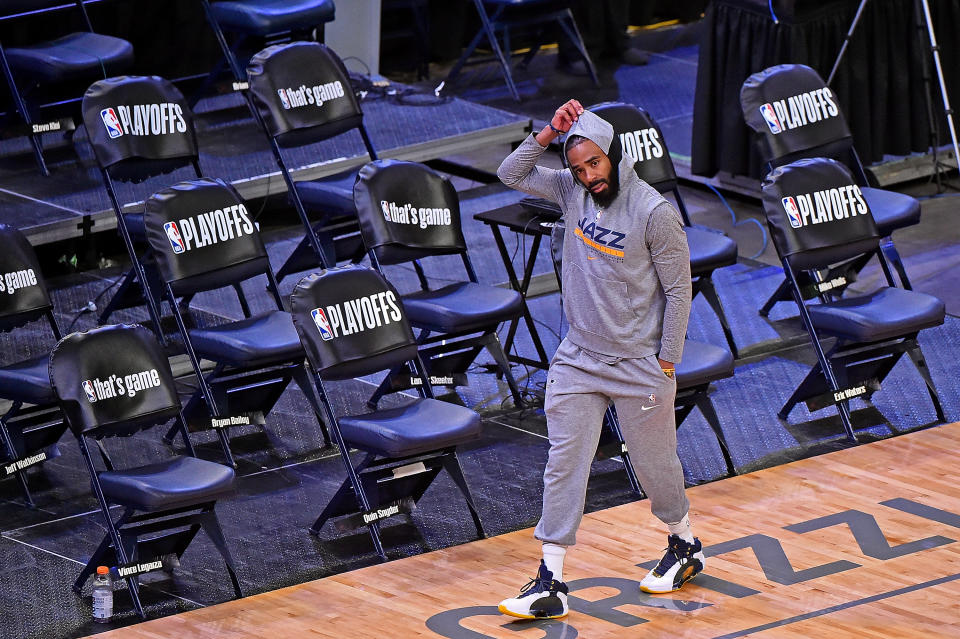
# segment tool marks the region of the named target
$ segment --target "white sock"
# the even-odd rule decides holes
[[[542,546],[543,559],[546,566],[553,574],[553,579],[557,581],[563,581],[563,564],[566,551],[566,546],[548,543],[543,543]]]
[[[695,540],[692,532],[689,514],[687,514],[678,523],[668,523],[667,525],[670,533],[678,536],[686,542],[692,544]]]

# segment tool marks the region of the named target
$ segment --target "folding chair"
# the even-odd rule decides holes
[[[13,403],[0,420],[1,477],[16,476],[27,506],[35,507],[27,482],[27,469],[59,455],[57,443],[67,427],[62,418],[49,379],[48,366],[49,354],[0,366],[0,397]],[[61,335],[37,256],[26,237],[17,229],[0,223],[0,331],[11,332],[35,320],[46,319],[54,340],[59,342]]]
[[[292,40],[312,39],[312,30],[318,30],[318,39],[322,41],[323,24],[335,20],[334,0],[221,0],[217,1],[201,0],[205,14],[224,56],[212,70],[191,102],[191,106],[195,105],[199,98],[221,73],[225,64],[233,75],[234,81],[240,83],[245,80],[244,65],[238,58],[245,43],[252,37],[269,45]],[[235,38],[232,44],[228,43],[226,33],[232,34]]]
[[[729,475],[737,473],[718,417],[709,396],[710,384],[734,375],[734,357],[729,351],[711,344],[685,339],[682,360],[676,364],[676,375],[677,389],[675,401],[676,424],[677,430],[694,409],[698,408],[715,435]],[[620,423],[614,406],[610,404],[604,417],[604,425],[598,446],[597,458],[620,457],[624,465],[628,480],[634,492],[642,497],[644,493],[632,465]],[[557,220],[551,232],[551,255],[557,280],[561,285],[562,296],[562,260],[565,231],[564,220]]]
[[[453,83],[483,39],[487,40],[504,76],[509,91],[515,101],[520,102],[521,98],[513,78],[510,63],[511,50],[509,29],[517,27],[539,26],[534,43],[519,64],[520,68],[526,68],[541,47],[543,34],[547,25],[557,24],[583,58],[590,76],[595,86],[600,86],[595,67],[589,55],[569,6],[570,2],[557,2],[553,0],[473,0],[482,26],[450,71],[445,81],[449,86]],[[498,31],[504,35],[502,47],[497,35]],[[486,58],[476,63],[490,61]]]
[[[917,339],[919,331],[944,323],[945,305],[936,297],[896,287],[892,273],[881,258],[887,285],[867,293],[841,298],[832,294],[845,283],[842,278],[826,279],[819,272],[862,255],[879,253],[879,235],[867,197],[843,164],[829,158],[802,159],[772,170],[763,185],[763,206],[771,233],[802,320],[819,360],[780,411],[779,417],[785,420],[795,405],[804,400],[812,411],[836,404],[848,439],[857,441],[850,419],[849,400],[858,397],[869,400],[904,352],[910,357],[925,383],[939,420],[945,421],[941,404]],[[812,290],[805,291],[798,275],[807,270]],[[826,337],[836,338],[836,344],[827,352],[819,341]],[[810,305],[803,300],[812,296],[820,301]]]
[[[873,188],[853,145],[852,135],[833,93],[815,70],[804,65],[787,64],[772,67],[750,76],[743,84],[740,99],[745,122],[755,133],[761,155],[768,164],[767,170],[802,158],[827,157],[841,161],[851,170],[873,215],[881,239],[879,259],[889,261],[896,271],[902,286],[907,289],[912,288],[902,260],[890,236],[895,230],[914,225],[920,222],[921,206],[915,198],[895,192]],[[841,266],[826,279],[843,276],[850,284],[870,258],[865,256],[859,260]],[[778,301],[788,301],[791,297],[791,285],[785,280],[763,306],[759,314],[766,316]]]
[[[191,165],[197,178],[201,176],[193,115],[179,90],[166,80],[155,76],[124,76],[99,81],[90,86],[83,98],[82,108],[84,122],[105,187],[117,219],[118,231],[122,237],[132,265],[115,294],[98,318],[99,323],[105,323],[114,311],[145,303],[157,337],[165,344],[161,322],[159,295],[155,276],[147,271],[134,243],[144,241],[143,214],[139,212],[125,213],[116,191],[115,181],[137,183]]]
[[[113,567],[115,576],[125,579],[138,616],[146,618],[139,594],[139,575],[163,568],[163,556],[176,555],[179,559],[201,528],[205,531],[224,560],[237,597],[243,597],[231,554],[214,510],[217,500],[234,492],[234,469],[194,457],[168,361],[156,338],[140,326],[114,325],[72,334],[61,340],[50,357],[50,380],[67,422],[77,439],[108,531],[73,585],[77,595],[100,564]],[[174,419],[189,454],[128,468],[116,467],[102,440],[129,436]],[[106,470],[98,469],[89,440],[93,441]],[[110,506],[123,506],[123,513],[114,521]]]
[[[729,348],[735,359],[739,354],[730,326],[712,279],[712,273],[719,268],[736,265],[738,256],[738,248],[736,242],[721,232],[716,230],[693,226],[686,206],[680,192],[677,175],[660,127],[648,112],[641,108],[623,103],[610,102],[591,106],[590,110],[610,122],[620,140],[623,152],[635,160],[634,168],[639,177],[662,194],[672,194],[683,219],[690,252],[691,272],[693,279],[693,297],[701,293],[718,318]]]
[[[322,44],[299,42],[267,48],[253,57],[248,70],[249,90],[247,97],[252,112],[269,139],[274,156],[288,189],[288,193],[303,225],[305,236],[276,274],[281,282],[287,275],[320,266],[330,268],[343,259],[358,261],[363,258],[363,245],[356,228],[356,215],[352,192],[358,170],[353,169],[313,180],[295,182],[283,156],[282,149],[321,142],[355,129],[360,135],[369,158],[374,161],[377,156],[363,122],[363,115],[342,62],[331,49]],[[311,215],[317,217],[317,222],[311,222]]]
[[[480,416],[469,408],[433,399],[429,377],[423,365],[399,294],[380,274],[368,268],[350,265],[307,276],[299,282],[290,299],[294,323],[315,374],[315,382],[328,423],[348,475],[309,531],[316,536],[327,521],[336,517],[339,531],[367,526],[378,556],[387,560],[380,536],[380,523],[392,515],[411,512],[441,470],[445,468],[465,499],[479,538],[486,536],[457,456],[456,448],[478,438],[481,427]],[[357,415],[335,415],[326,383],[402,367],[421,379],[419,398],[400,406]],[[350,450],[355,448],[364,456],[357,464],[351,459]]]
[[[402,300],[412,326],[419,330],[417,341],[429,373],[456,384],[456,375],[464,373],[483,348],[494,358],[509,387],[516,406],[522,406],[522,399],[497,333],[499,324],[521,317],[526,303],[518,291],[479,283],[468,253],[461,227],[459,199],[451,182],[422,164],[395,160],[379,160],[362,167],[354,191],[362,238],[373,265],[379,271],[384,266],[412,263],[422,290],[402,295]],[[420,260],[443,255],[460,256],[466,275],[465,279],[433,289]],[[390,386],[389,376],[371,397],[370,406],[374,407]],[[446,271],[445,282],[457,276]]]
[[[73,132],[73,122],[71,118],[50,123],[38,123],[40,106],[31,102],[30,95],[36,88],[111,76],[126,69],[133,64],[133,46],[125,40],[95,33],[83,1],[27,0],[7,0],[0,11],[0,24],[33,14],[51,12],[61,9],[75,9],[85,30],[71,33],[55,39],[6,49],[0,43],[0,63],[16,110],[25,123],[36,161],[43,175],[50,175],[43,153],[41,133],[48,131]]]
[[[228,464],[236,466],[227,434],[230,425],[264,424],[266,416],[292,379],[298,383],[321,421],[325,442],[330,443],[305,366],[305,354],[290,317],[284,309],[263,242],[249,212],[234,188],[220,180],[202,178],[179,183],[159,191],[146,200],[144,219],[147,238],[163,282],[164,295],[173,310],[178,328],[200,386],[187,403],[184,412],[193,424],[199,421],[215,429]],[[242,281],[265,275],[273,309],[254,316],[245,297],[237,296],[244,318],[206,327],[179,299],[228,286],[240,292]],[[215,363],[213,370],[206,373],[201,369],[201,358]],[[201,412],[201,401],[206,403],[209,414]],[[165,439],[172,441],[175,431],[171,430]],[[197,327],[188,328],[188,316]],[[199,413],[203,419],[192,419]]]

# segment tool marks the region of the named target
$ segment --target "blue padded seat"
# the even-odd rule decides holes
[[[248,34],[262,36],[299,28],[310,28],[333,20],[335,16],[335,8],[333,0],[231,0],[212,3],[211,7],[213,16],[223,29]]]
[[[302,345],[289,313],[277,310],[247,319],[244,319],[213,327],[189,330],[190,339],[198,355],[216,362],[236,366],[245,366],[287,361],[291,361],[305,356]]]
[[[435,290],[415,292],[402,297],[403,306],[412,325],[418,328],[425,328],[433,332],[444,332],[449,333],[476,330],[519,316],[522,310],[522,299],[519,293],[513,290],[470,282],[461,282],[448,285]]]
[[[685,227],[690,255],[691,268],[692,276],[709,273],[716,269],[736,264],[738,255],[738,248],[736,242],[727,236],[717,232],[691,227]]]
[[[49,354],[0,368],[0,397],[17,401],[22,401],[32,404],[46,404],[55,402],[56,398],[50,382],[49,371]]]
[[[682,360],[676,366],[676,374],[677,386],[679,390],[692,387],[734,375],[734,359],[729,350],[710,344],[686,339],[684,346]]]
[[[867,187],[862,187],[862,193],[871,211],[881,237],[887,237],[895,230],[919,223],[921,214],[921,208],[918,200],[910,196],[891,191]]]
[[[403,407],[386,409],[363,415],[341,417],[339,421],[340,429],[347,444],[361,450],[392,458],[409,456],[455,446],[479,437],[481,426],[480,416],[475,412],[462,406],[432,399],[419,399]]]
[[[76,32],[55,40],[19,48],[8,48],[5,52],[11,69],[28,74],[30,80],[40,83],[54,83],[66,80],[74,80],[85,76],[110,77],[133,64],[133,47],[128,41],[119,38],[88,32]]]
[[[307,211],[321,211],[334,215],[345,215],[356,216],[356,208],[353,193],[353,188],[357,178],[358,170],[352,170],[335,174],[314,180],[298,182],[295,183],[296,189]]]
[[[945,305],[940,299],[926,294],[893,287],[878,290],[866,295],[841,299],[825,304],[815,304],[808,307],[813,324],[817,331],[836,336],[849,341],[865,343],[900,336],[942,324],[945,316]]]
[[[119,471],[106,471],[98,474],[105,496],[109,502],[147,511],[167,510],[194,505],[216,500],[233,492],[235,474],[233,469],[228,466],[188,456],[183,456],[136,468]]]

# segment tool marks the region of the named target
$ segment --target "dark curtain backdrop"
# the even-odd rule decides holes
[[[781,24],[773,24],[766,0],[716,0],[708,7],[700,51],[694,112],[692,160],[692,173],[711,176],[719,171],[759,177],[761,166],[749,131],[744,124],[738,97],[742,83],[750,74],[776,64],[801,63],[815,68],[824,78],[828,76],[860,2],[852,0],[813,1],[780,0],[773,3]],[[865,163],[877,162],[886,154],[899,155],[928,150],[930,139],[922,70],[924,59],[929,63],[934,114],[940,124],[941,144],[948,139],[944,113],[925,29],[922,35],[917,30],[914,0],[869,0],[832,87],[853,133],[858,152]],[[960,0],[929,0],[952,106],[960,99],[960,59],[956,35],[960,30]]]

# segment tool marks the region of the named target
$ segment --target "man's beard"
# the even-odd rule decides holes
[[[596,204],[601,208],[608,208],[616,198],[619,192],[619,182],[612,174],[609,180],[597,180],[587,187],[588,192]],[[607,187],[604,191],[598,194],[589,189],[600,182],[606,183]]]

